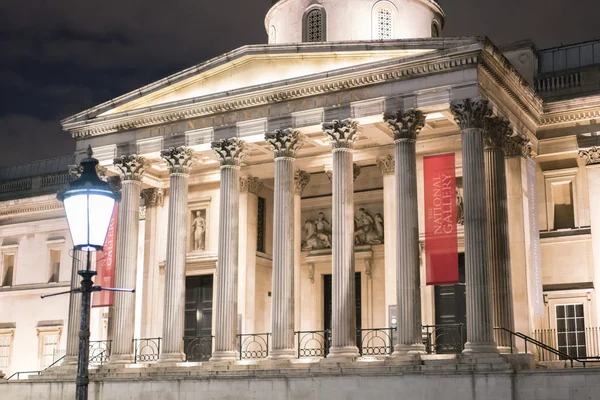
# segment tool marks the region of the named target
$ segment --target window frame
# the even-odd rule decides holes
[[[373,5],[372,10],[372,40],[391,40],[397,37],[396,33],[397,27],[396,23],[398,14],[398,11],[395,5],[389,1],[385,0],[380,0]],[[390,13],[391,23],[391,27],[390,38],[381,38],[379,35],[379,23],[378,14],[381,9],[387,9]]]
[[[575,315],[575,320],[579,318],[583,319],[583,327],[584,343],[583,347],[584,351],[584,358],[587,354],[587,346],[586,327],[588,323],[586,316],[586,307],[584,301],[579,301],[575,302],[562,302],[554,304],[553,310],[556,335],[556,346],[557,350],[569,355],[573,354],[568,350],[574,345],[570,345],[567,341],[566,350],[560,349],[559,334],[559,328],[558,307],[565,307],[565,312],[567,307],[575,307],[575,313],[577,306],[581,306],[582,314],[581,316]],[[578,344],[577,333],[580,332],[575,325],[575,331],[569,330],[568,326],[565,326],[564,334],[568,334],[572,332],[575,333],[577,342],[573,347],[580,347]],[[566,316],[561,319],[566,320],[572,317]],[[578,354],[576,357],[580,357]]]
[[[0,287],[14,287],[16,284],[16,274],[18,258],[18,244],[13,244],[11,245],[6,245],[0,246]],[[14,257],[11,281],[11,285],[3,285],[4,281],[5,271],[5,257],[11,255]]]
[[[573,168],[569,168],[557,170],[543,171],[545,189],[546,201],[547,230],[549,231],[554,230],[554,211],[555,207],[553,195],[553,185],[570,183],[572,188],[573,217],[573,228],[569,229],[576,229],[580,226],[579,221],[578,192],[578,180],[577,178],[579,169],[575,167]],[[570,228],[562,228],[566,230]]]
[[[40,370],[43,370],[49,367],[52,363],[57,361],[60,357],[60,344],[62,331],[63,327],[60,325],[53,325],[49,326],[37,326],[38,346],[38,357]],[[44,338],[48,336],[56,336],[55,352],[57,352],[56,357],[52,362],[47,365],[44,364]]]
[[[65,240],[64,238],[47,240],[47,278],[44,283],[59,283],[60,281],[61,270],[63,269],[62,261],[63,255],[63,251]],[[53,274],[52,256],[52,251],[59,251],[59,268],[57,272],[57,276],[55,281],[50,280]]]
[[[0,370],[4,373],[9,373],[11,366],[13,351],[15,328],[7,328],[3,329],[0,329],[0,338],[8,338],[8,352],[7,363],[6,368],[2,368],[2,366],[0,363]]]
[[[326,42],[328,37],[327,30],[327,13],[324,7],[320,5],[312,5],[306,9],[303,15],[303,19],[302,40],[303,43],[319,43]],[[315,11],[320,11],[322,18],[322,41],[309,41],[308,38],[308,19],[310,14]]]

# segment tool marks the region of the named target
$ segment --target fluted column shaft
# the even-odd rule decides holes
[[[487,354],[498,353],[493,338],[491,319],[488,238],[483,130],[486,118],[492,114],[487,101],[473,102],[467,98],[461,104],[453,105],[452,109],[462,131],[462,153],[463,175],[465,256],[466,262],[465,266],[467,323],[467,341],[464,354]]]
[[[188,224],[188,190],[189,170],[194,161],[193,152],[183,147],[162,150],[161,155],[169,167],[170,179],[167,236],[167,246],[165,270],[165,286],[163,323],[160,362],[175,362],[182,361],[185,357],[183,350],[184,322],[185,308],[185,265]]]
[[[507,190],[505,164],[505,156],[503,146],[508,133],[509,126],[508,121],[500,117],[491,117],[486,125],[484,158],[486,181],[487,217],[489,225],[488,238],[492,317],[492,327],[502,327],[514,332],[514,321],[510,263],[507,198]],[[498,347],[508,349],[512,344],[512,335],[499,330],[495,336]]]
[[[122,197],[119,207],[117,230],[115,273],[115,288],[135,288],[136,279],[138,244],[139,214],[141,181],[131,179],[122,181]],[[132,341],[134,337],[135,305],[135,296],[127,292],[114,292],[113,332],[110,336],[112,337],[110,363],[121,362],[127,363],[132,361]]]
[[[212,147],[220,158],[221,164],[220,200],[219,211],[219,225],[216,298],[215,309],[215,345],[211,361],[234,361],[237,357],[237,346],[236,342],[238,305],[237,300],[239,245],[239,230],[240,164],[245,154],[244,142],[234,138],[213,143]]]
[[[295,287],[294,291],[295,305],[295,326],[294,330],[298,331],[302,330],[301,315],[301,281],[300,276],[302,272],[301,269],[301,245],[302,231],[301,212],[302,192],[311,179],[311,175],[305,171],[301,170],[296,170],[295,175],[294,216],[294,235],[295,239],[294,246],[294,281]]]
[[[69,297],[69,309],[66,348],[66,356],[63,364],[77,364],[78,349],[79,343],[79,327],[80,317],[81,295],[80,293],[71,293]],[[79,250],[73,250],[72,262],[71,291],[80,287],[80,278],[76,271],[84,269],[85,262],[84,253]]]
[[[425,118],[422,112],[418,110],[399,110],[395,113],[384,115],[384,119],[393,130],[395,141],[395,208],[396,252],[397,319],[397,327],[398,341],[395,346],[394,355],[418,354],[426,352],[422,343],[421,322],[421,306],[418,213],[417,183],[416,174],[416,142],[417,134],[424,125]]]
[[[332,203],[332,288],[331,345],[329,357],[355,357],[359,354],[356,345],[355,269],[354,248],[354,203],[353,198],[354,188],[353,144],[357,136],[357,122],[349,120],[345,120],[323,125],[324,131],[328,136],[333,148]]]
[[[294,166],[295,156],[302,143],[302,137],[292,129],[285,129],[266,134],[265,137],[274,152],[275,157],[273,251],[272,306],[272,348],[271,359],[290,359],[295,357],[294,344],[294,324],[295,320],[294,307],[294,257],[295,243],[294,220],[294,195],[295,191],[294,172]]]

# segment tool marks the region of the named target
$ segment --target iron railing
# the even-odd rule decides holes
[[[160,347],[161,338],[143,338],[141,339],[133,339],[134,355],[134,363],[159,361]]]
[[[208,361],[212,355],[212,350],[213,340],[214,336],[210,335],[201,335],[199,336],[188,336],[184,337],[184,346],[186,357],[186,361],[193,362]]]
[[[269,339],[270,333],[260,333],[258,334],[238,334],[239,354],[240,359],[256,359],[267,358],[269,354]]]
[[[18,377],[15,379],[19,380],[21,375],[23,374],[28,376],[31,375],[36,374],[34,375],[39,375],[44,371],[56,365],[62,361],[66,356],[64,355],[55,361],[50,365],[44,369],[43,370],[31,371],[21,371],[13,373],[10,377],[6,379],[9,380],[14,377]]]
[[[357,329],[357,341],[359,352],[361,356],[370,355],[390,355],[393,351],[393,332],[396,328],[372,328],[368,329]]]
[[[111,340],[102,340],[98,341],[90,341],[89,352],[89,364],[99,364],[101,365],[105,363],[109,360],[111,351]]]
[[[297,339],[297,358],[314,357],[325,357],[329,354],[331,330],[322,330],[320,331],[299,331],[295,332]]]
[[[463,351],[466,340],[466,324],[457,324],[431,325],[424,325],[422,328],[423,343],[428,354],[458,354]]]
[[[545,344],[550,347],[557,349],[571,356],[579,359],[588,358],[600,358],[600,327],[587,327],[578,332],[559,332],[555,329],[545,329],[535,330],[533,334],[534,339]],[[539,361],[555,361],[565,359],[553,353],[545,350],[539,350],[538,355]],[[561,339],[558,335],[562,335]]]

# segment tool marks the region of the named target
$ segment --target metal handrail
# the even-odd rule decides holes
[[[392,355],[394,346],[393,339],[393,332],[397,329],[391,327],[387,328],[357,328],[358,349],[361,356],[368,355]]]
[[[527,343],[530,343],[544,350],[554,354],[560,357],[564,360],[570,362],[572,369],[574,366],[574,361],[582,364],[585,369],[586,363],[591,362],[600,362],[600,358],[580,358],[574,357],[568,354],[547,345],[520,332],[514,332],[502,327],[495,327],[492,329],[503,331],[510,334],[523,340],[525,344],[525,351],[527,354]],[[513,352],[513,347],[511,344],[511,355]]]
[[[267,358],[269,354],[269,337],[272,333],[258,333],[256,334],[237,334],[239,348],[238,348],[240,360],[245,359],[252,359]]]
[[[39,375],[44,371],[52,367],[61,361],[67,356],[65,355],[64,355],[44,369],[45,370],[29,371],[19,371],[14,373],[9,377],[6,379],[9,380],[16,375],[18,381],[20,374],[35,374]]]

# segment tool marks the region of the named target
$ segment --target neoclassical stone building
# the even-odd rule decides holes
[[[155,380],[164,373],[209,376],[220,368],[272,376],[272,389],[234,389],[241,399],[259,393],[295,395],[300,390],[276,388],[280,379],[298,379],[316,369],[322,377],[320,392],[307,389],[306,398],[325,398],[336,380],[359,375],[370,365],[383,394],[423,388],[414,398],[430,396],[434,387],[422,380],[430,370],[447,380],[450,398],[541,398],[555,372],[540,371],[541,381],[521,372],[511,381],[510,365],[531,366],[565,357],[523,341],[525,335],[574,358],[599,356],[600,218],[600,41],[540,50],[527,41],[500,48],[481,37],[440,38],[446,15],[436,1],[380,0],[282,0],[275,2],[264,21],[270,44],[241,47],[61,121],[78,144],[74,156],[0,169],[0,239],[2,286],[0,290],[0,369],[6,373],[42,370],[60,360],[31,385],[66,395],[77,354],[79,303],[77,295],[39,299],[39,295],[77,286],[81,255],[72,252],[66,218],[55,193],[77,172],[69,170],[91,147],[104,175],[122,190],[117,219],[114,287],[135,288],[137,293],[115,293],[112,306],[92,309],[92,364],[99,366],[91,388],[102,398],[113,398],[135,363],[138,398],[162,398],[159,393],[177,390],[167,381],[157,390],[143,389],[144,374]],[[455,164],[444,197],[456,207],[448,228],[456,232],[457,283],[429,286],[426,221],[437,217],[427,209],[426,158],[450,153]],[[0,385],[15,398],[28,398],[24,383]],[[467,394],[460,391],[468,376],[455,371],[470,371],[478,388]],[[499,374],[486,382],[475,371],[486,368]],[[349,376],[340,378],[330,368],[346,365]],[[385,381],[394,370],[408,375],[401,380]],[[273,369],[289,368],[297,375],[273,375]],[[598,384],[586,378],[581,391]],[[360,397],[362,386],[347,388]],[[196,387],[192,392],[218,390]]]

